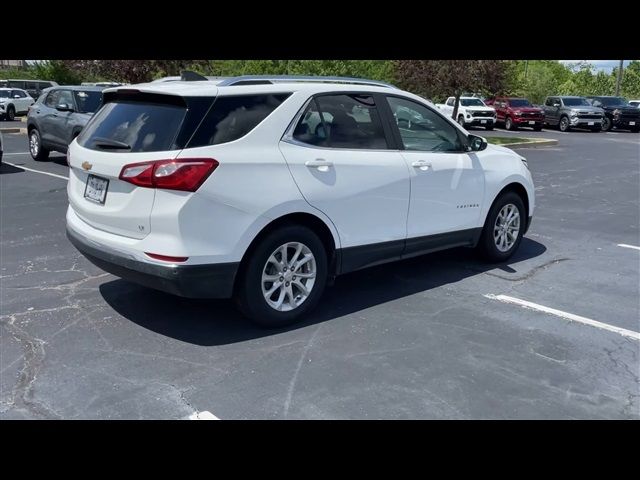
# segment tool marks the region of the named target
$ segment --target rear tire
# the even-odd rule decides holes
[[[37,128],[33,128],[29,133],[29,148],[32,158],[37,161],[42,161],[46,160],[49,156],[50,151],[42,147],[42,142],[41,137]]]
[[[519,195],[514,192],[506,192],[496,199],[487,216],[477,248],[478,252],[487,260],[491,262],[503,262],[510,258],[519,246],[528,220],[523,201]],[[508,217],[509,214],[514,215],[517,210],[517,217]]]
[[[289,225],[278,229],[266,235],[248,255],[242,266],[236,287],[235,300],[240,311],[255,324],[269,328],[285,327],[299,320],[317,305],[325,288],[328,273],[327,254],[323,243],[311,229],[298,225]],[[295,265],[299,262],[301,257],[309,260],[295,270]],[[306,296],[298,285],[302,284],[308,291]],[[295,254],[299,244],[301,249],[296,261]],[[287,257],[286,262],[282,262],[284,250]],[[281,306],[275,306],[279,301]],[[274,289],[270,296],[269,292]]]

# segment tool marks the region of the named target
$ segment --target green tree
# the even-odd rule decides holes
[[[434,99],[443,99],[450,95],[456,98],[452,118],[456,119],[460,96],[466,92],[482,93],[489,95],[493,95],[504,92],[509,83],[510,66],[508,62],[500,60],[402,60],[394,62],[395,77],[400,87],[423,96]]]

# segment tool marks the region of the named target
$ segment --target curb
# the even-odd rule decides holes
[[[529,142],[522,142],[499,145],[508,148],[516,148],[523,147],[534,148],[548,146],[557,145],[559,140],[553,139],[536,139],[535,141]]]
[[[5,133],[27,133],[27,128],[7,127],[3,128],[0,128],[0,132]]]

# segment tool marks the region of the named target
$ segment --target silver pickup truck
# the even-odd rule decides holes
[[[602,130],[602,124],[604,116],[604,109],[592,106],[585,97],[573,96],[551,96],[546,98],[543,108],[545,115],[545,124],[552,126],[557,126],[563,132],[568,132],[572,127],[585,128],[598,132]]]

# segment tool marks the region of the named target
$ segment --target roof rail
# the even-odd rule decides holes
[[[228,78],[217,84],[218,87],[227,86],[252,85],[257,84],[271,84],[281,82],[297,82],[320,83],[338,83],[377,86],[397,89],[394,85],[381,81],[351,77],[327,76],[310,76],[288,75],[245,75]]]

